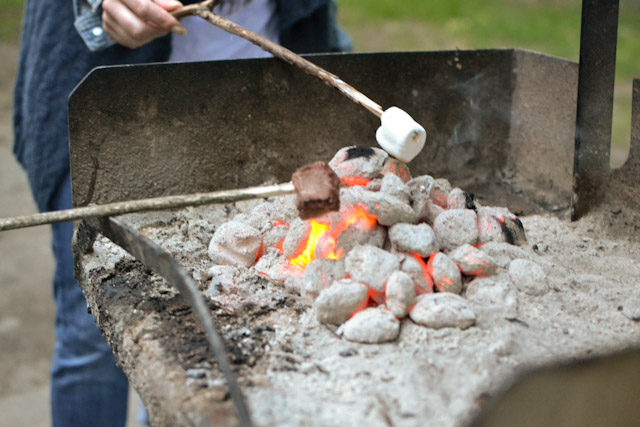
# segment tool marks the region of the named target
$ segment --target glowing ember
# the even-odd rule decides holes
[[[432,194],[432,200],[434,204],[441,207],[446,209],[448,200],[446,195],[443,195],[442,193],[434,191]]]
[[[379,292],[374,289],[370,287],[369,286],[368,294],[371,301],[375,302],[374,306],[378,304],[383,304],[385,301],[386,286],[385,284],[385,289],[381,292]]]
[[[429,272],[433,278],[434,283],[438,291],[443,292],[449,292],[459,294],[462,289],[462,279],[460,269],[449,257],[442,253],[437,253],[430,257],[427,266]]]
[[[345,176],[340,179],[342,187],[343,186],[348,186],[346,187],[357,186],[366,186],[371,180],[369,179],[357,176]]]
[[[432,283],[433,281],[432,277],[427,266],[427,264],[424,260],[419,254],[415,253],[408,253],[418,261],[422,270],[426,283]],[[432,290],[426,290],[416,285],[415,288],[417,294],[430,293]]]
[[[367,299],[363,300],[360,305],[357,306],[354,311],[350,314],[349,319],[353,318],[356,314],[367,309],[367,308],[374,307],[378,304],[373,303],[370,297]]]
[[[294,258],[288,260],[292,265],[301,269],[302,269],[315,258],[315,249],[318,242],[329,229],[328,225],[320,223],[312,219],[310,221],[311,229],[307,240],[306,245],[301,254]]]
[[[496,262],[485,252],[470,245],[464,245],[449,254],[452,261],[456,263],[460,271],[467,276],[485,276],[493,274],[496,269]]]
[[[260,246],[256,255],[254,263],[257,262],[264,253],[264,245],[263,241],[260,245]]]
[[[297,257],[289,259],[290,263],[297,268],[302,269],[317,257],[338,260],[343,256],[343,248],[336,249],[339,236],[343,232],[350,226],[355,224],[367,230],[373,230],[377,224],[376,218],[367,212],[365,208],[357,206],[341,214],[341,219],[331,227],[327,224],[314,220],[310,220],[310,231],[302,251]]]

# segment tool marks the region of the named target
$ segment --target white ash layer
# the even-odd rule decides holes
[[[289,226],[285,224],[281,225],[275,226],[263,232],[263,244],[265,248],[274,247],[276,246],[285,239],[289,232]]]
[[[230,265],[215,265],[208,270],[207,275],[210,279],[209,287],[204,292],[205,296],[211,298],[221,293],[231,292],[235,287],[236,276],[238,272],[238,268]]]
[[[383,306],[378,306],[365,309],[354,314],[352,318],[346,321],[336,332],[342,335],[347,339],[356,342],[374,344],[392,341],[398,337],[400,329],[400,322],[393,313],[388,310]]]
[[[395,271],[389,278],[386,285],[385,294],[385,304],[389,311],[396,317],[401,319],[407,316],[416,299],[415,285],[411,277],[407,274],[401,271]]]
[[[400,161],[391,157],[389,157],[385,162],[383,168],[381,172],[384,177],[388,174],[392,174],[395,175],[401,179],[404,183],[408,183],[412,179],[411,173],[407,164]]]
[[[253,208],[250,213],[246,215],[245,220],[247,224],[263,233],[264,233],[276,227],[276,224],[282,223],[286,223],[286,217],[280,209],[272,202],[262,201]]]
[[[449,254],[450,259],[455,263],[463,274],[470,276],[487,276],[492,274],[496,271],[497,265],[496,261],[489,255],[485,252],[475,247],[468,244],[463,244],[451,252]]]
[[[396,198],[400,200],[404,203],[410,206],[411,196],[411,192],[409,187],[401,178],[396,175],[392,173],[389,173],[383,177],[379,191],[392,197]]]
[[[449,193],[447,197],[447,204],[446,209],[467,209],[468,202],[469,196],[462,189],[458,188],[453,188]]]
[[[474,210],[470,209],[453,209],[451,210],[446,210],[436,217],[433,227],[441,247],[445,251],[453,250],[460,246],[465,244],[474,245],[477,243],[478,237],[477,216]]]
[[[258,261],[254,266],[255,272],[260,275],[275,283],[284,283],[289,277],[297,275],[301,273],[293,267],[280,251],[274,248],[268,248]]]
[[[526,243],[526,237],[522,223],[512,214],[506,208],[486,207],[480,207],[477,209],[478,233],[478,243],[497,242],[506,242],[515,245],[521,245]]]
[[[509,266],[509,276],[518,289],[530,295],[538,296],[547,293],[549,289],[547,282],[547,276],[543,269],[537,264],[531,261],[524,259],[516,259],[511,262]]]
[[[350,225],[339,235],[335,249],[342,250],[344,254],[350,252],[355,246],[364,245],[374,246],[380,248],[384,246],[388,233],[388,228],[378,224],[372,229],[361,225],[361,224],[357,222]]]
[[[435,329],[454,327],[464,329],[470,327],[475,323],[476,315],[466,300],[458,295],[450,293],[438,293],[418,296],[416,304],[410,314],[411,319],[415,322],[424,326]]]
[[[262,244],[262,235],[260,231],[246,224],[236,221],[230,221],[221,225],[215,232],[209,246],[209,255],[214,262],[218,264],[227,264],[248,267],[254,264],[257,258],[258,252]]]
[[[425,207],[426,211],[426,222],[433,226],[438,216],[445,211],[445,208],[438,205],[432,200],[428,200]]]
[[[408,183],[410,189],[411,205],[417,216],[418,221],[423,221],[428,220],[429,216],[428,204],[431,200],[430,196],[435,185],[435,180],[430,176],[426,175],[411,179]],[[428,221],[429,224],[433,224],[433,221]]]
[[[487,254],[495,261],[497,268],[507,269],[510,263],[515,259],[529,259],[532,255],[520,247],[507,243],[497,242],[487,242],[489,243],[482,244],[479,249]]]
[[[438,252],[429,258],[427,268],[433,278],[434,284],[440,292],[446,292],[458,294],[462,291],[462,275],[460,270],[451,258],[440,252]]]
[[[389,238],[394,249],[400,252],[408,252],[415,253],[425,258],[439,251],[440,247],[434,231],[429,225],[424,223],[415,225],[404,223],[399,223],[390,227],[389,232]]]
[[[345,208],[357,206],[365,208],[368,212],[376,217],[378,223],[384,226],[390,226],[399,223],[415,223],[418,221],[417,216],[410,204],[405,202],[400,198],[391,196],[387,193],[380,191],[369,191],[362,187],[358,186],[341,189],[340,196],[341,204],[344,204]]]
[[[349,279],[343,279],[333,283],[330,287],[322,291],[314,304],[318,321],[337,325],[344,323],[353,313],[366,307],[368,296],[368,290],[367,286],[355,280]]]
[[[441,207],[446,208],[448,203],[449,194],[453,188],[450,182],[443,178],[438,178],[434,180],[434,186],[429,196],[433,203]]]
[[[339,178],[348,177],[360,177],[368,179],[372,179],[380,177],[385,163],[389,158],[388,154],[383,150],[375,147],[344,147],[338,151],[330,161],[329,164]]]
[[[325,289],[330,287],[334,282],[345,277],[346,273],[344,264],[344,260],[319,259],[315,259],[307,265],[303,278],[303,292],[307,295],[315,298]]]
[[[434,284],[432,277],[426,271],[426,266],[419,261],[418,260],[419,256],[408,254],[401,254],[400,261],[401,259],[401,265],[400,270],[409,275],[413,282],[417,294],[429,293],[433,292]]]
[[[391,274],[399,269],[400,263],[398,258],[393,254],[382,249],[375,247],[366,245],[364,246],[358,246],[348,253],[345,259],[345,271],[354,279],[364,283],[377,293],[384,293],[384,286]]]
[[[479,316],[492,316],[496,315],[505,318],[514,318],[517,316],[518,302],[518,296],[515,288],[509,279],[502,274],[497,276],[476,278],[467,285],[464,296]]]
[[[504,213],[502,209],[489,207],[479,207],[477,210],[477,216],[479,236],[478,237],[478,243],[497,242],[506,242],[501,224],[500,219],[504,217]]]
[[[624,301],[623,305],[619,306],[618,308],[624,316],[631,320],[636,321],[640,321],[640,296],[635,296],[635,297],[628,299]]]

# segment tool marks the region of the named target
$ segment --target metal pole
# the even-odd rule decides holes
[[[571,218],[575,221],[603,200],[603,184],[611,174],[610,165],[610,151],[617,39],[619,0],[582,0],[582,15],[580,53],[574,162],[574,183]]]

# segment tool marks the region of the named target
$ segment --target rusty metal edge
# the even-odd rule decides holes
[[[87,253],[98,233],[108,238],[162,277],[179,291],[181,296],[191,308],[204,331],[212,353],[225,379],[241,426],[249,427],[253,425],[245,399],[231,368],[230,362],[226,354],[224,343],[211,317],[202,295],[191,278],[180,266],[169,253],[149,239],[141,235],[121,221],[113,218],[97,218],[83,221],[79,224],[76,239],[79,251]]]

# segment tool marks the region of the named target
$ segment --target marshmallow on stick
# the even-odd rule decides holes
[[[423,149],[426,139],[426,130],[412,118],[408,113],[397,107],[390,107],[380,116],[381,124],[376,133],[376,139],[380,146],[387,152],[403,162],[407,163],[414,159]]]

